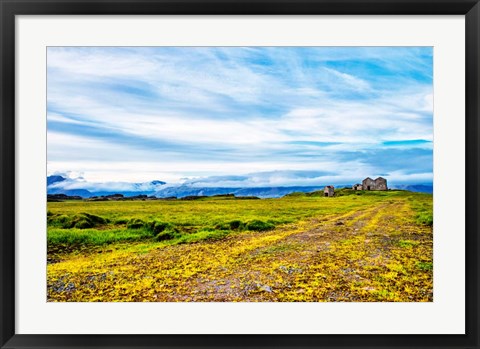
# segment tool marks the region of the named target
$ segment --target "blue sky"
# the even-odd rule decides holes
[[[270,186],[340,184],[355,183],[366,177],[384,176],[392,183],[431,183],[433,178],[433,50],[429,47],[104,47],[50,47],[47,51],[47,128],[48,174],[65,174],[93,182],[138,182],[159,179],[174,184],[185,183],[201,186]]]

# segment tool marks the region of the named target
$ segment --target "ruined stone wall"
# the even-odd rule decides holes
[[[367,178],[362,181],[362,189],[365,190],[375,190],[376,186],[376,185],[375,181],[370,178]]]
[[[375,181],[376,185],[375,184],[376,190],[387,190],[387,183],[385,179],[381,178],[377,178]]]

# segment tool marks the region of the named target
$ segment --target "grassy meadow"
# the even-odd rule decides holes
[[[323,193],[295,193],[279,199],[246,199],[224,196],[188,200],[82,201],[49,202],[47,214],[47,244],[48,248],[47,279],[48,301],[104,301],[183,301],[374,301],[427,302],[433,300],[433,274],[432,195],[405,191],[359,192],[342,189],[332,198],[323,197]]]

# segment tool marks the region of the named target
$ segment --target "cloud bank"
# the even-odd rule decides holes
[[[47,129],[48,173],[64,172],[81,173],[86,182],[99,183],[111,182],[138,183],[159,179],[175,185],[183,184],[203,186],[216,185],[301,185],[356,182],[363,177],[382,175],[398,183],[431,182],[433,177],[433,120],[432,49],[417,47],[347,47],[343,48],[311,47],[227,47],[199,48],[191,47],[127,48],[49,47],[47,53]]]

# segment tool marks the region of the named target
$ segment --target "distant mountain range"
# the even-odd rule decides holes
[[[148,182],[138,183],[113,182],[105,183],[93,183],[75,179],[71,179],[57,175],[47,176],[47,194],[64,194],[70,196],[79,196],[85,198],[90,198],[96,196],[104,196],[116,194],[121,194],[127,197],[142,195],[154,196],[158,198],[176,197],[180,198],[188,196],[209,196],[227,194],[233,194],[238,197],[241,196],[254,196],[262,198],[272,198],[281,197],[294,192],[310,192],[323,189],[324,185],[318,186],[292,186],[232,188],[228,187],[198,187],[191,185],[167,185],[165,181],[156,180]],[[418,192],[433,193],[433,186],[428,184],[417,184],[415,185],[392,185],[391,189],[399,189]],[[350,185],[337,185],[336,188],[350,187]]]
[[[397,189],[406,190],[414,192],[421,192],[433,194],[433,185],[431,184],[416,184],[414,185],[394,185],[390,188],[393,189]]]
[[[57,175],[47,176],[47,194],[64,194],[70,196],[80,196],[84,198],[88,198],[96,196],[103,196],[117,194],[123,194],[124,196],[153,195],[162,186],[166,184],[166,182],[155,180],[149,182],[137,183],[117,182],[97,183],[93,183],[80,180],[67,178]]]
[[[158,191],[154,195],[159,198],[162,198],[175,196],[179,198],[187,196],[209,196],[227,194],[233,194],[238,197],[243,196],[255,196],[261,198],[274,198],[281,197],[293,192],[310,192],[323,189],[325,186],[302,186],[280,187],[262,187],[240,188],[205,187],[178,186],[176,187],[167,187]]]
[[[178,186],[165,187],[153,194],[153,195],[159,198],[171,197],[200,196],[209,196],[225,194],[233,194],[238,197],[241,196],[254,196],[262,198],[273,198],[282,197],[293,192],[304,192],[306,193],[324,189],[324,185],[319,186],[299,186],[277,187],[261,187],[239,188],[206,187]],[[433,185],[400,185],[398,186],[392,186],[392,189],[398,189],[407,190],[415,192],[433,193]],[[336,188],[347,188],[352,187],[349,185],[337,185]]]

